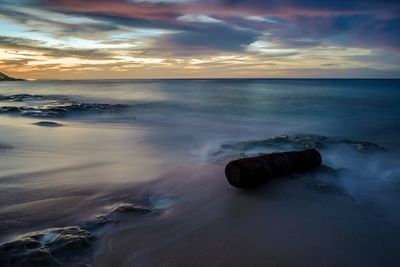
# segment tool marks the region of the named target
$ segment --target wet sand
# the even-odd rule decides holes
[[[348,195],[310,190],[306,185],[307,177],[300,177],[276,179],[257,190],[238,190],[228,186],[221,172],[222,166],[200,166],[196,168],[188,168],[171,173],[171,177],[176,176],[169,185],[163,185],[164,189],[178,195],[181,199],[176,205],[158,217],[137,218],[128,216],[116,227],[110,230],[101,240],[95,260],[95,266],[267,266],[396,266],[400,261],[400,257],[397,252],[400,241],[400,229],[377,209],[364,203],[357,203]],[[201,175],[193,174],[201,170]]]

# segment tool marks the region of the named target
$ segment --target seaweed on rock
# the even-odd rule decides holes
[[[90,232],[77,226],[69,226],[71,227],[51,228],[46,230],[33,232],[19,236],[15,240],[0,245],[0,265],[4,267],[11,266],[78,266],[88,261],[88,258],[85,256],[90,246],[90,241],[93,237]]]
[[[117,104],[89,103],[82,103],[55,96],[32,95],[28,94],[17,94],[8,96],[0,95],[0,101],[4,102],[6,103],[0,106],[0,113],[32,117],[63,117],[74,113],[95,111],[108,112],[115,112],[127,107],[127,105]],[[20,102],[17,104],[14,102]]]

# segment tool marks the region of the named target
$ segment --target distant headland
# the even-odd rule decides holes
[[[10,77],[7,75],[1,72],[0,73],[0,82],[3,81],[22,81],[25,79],[19,79],[11,77]]]

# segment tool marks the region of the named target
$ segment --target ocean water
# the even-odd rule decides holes
[[[1,82],[0,90],[0,242],[10,242],[19,235],[48,228],[81,225],[123,203],[143,203],[164,212],[153,216],[120,215],[118,224],[110,224],[97,233],[87,257],[93,266],[254,266],[400,266],[400,257],[397,252],[400,244],[400,166],[400,80],[304,79],[201,79],[197,80],[112,80]],[[283,135],[295,136],[300,134],[313,138],[325,136],[335,141],[319,146],[324,165],[336,170],[335,174],[320,172],[276,179],[256,190],[236,190],[225,181],[224,168],[229,159],[261,153],[300,148],[292,143],[264,145],[257,141]],[[61,123],[64,127],[41,127],[33,123],[47,121]],[[364,147],[364,141],[382,146],[386,150]]]

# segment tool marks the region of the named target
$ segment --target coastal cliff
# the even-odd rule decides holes
[[[0,81],[23,81],[23,79],[18,79],[10,77],[7,75],[1,72],[0,73]]]

